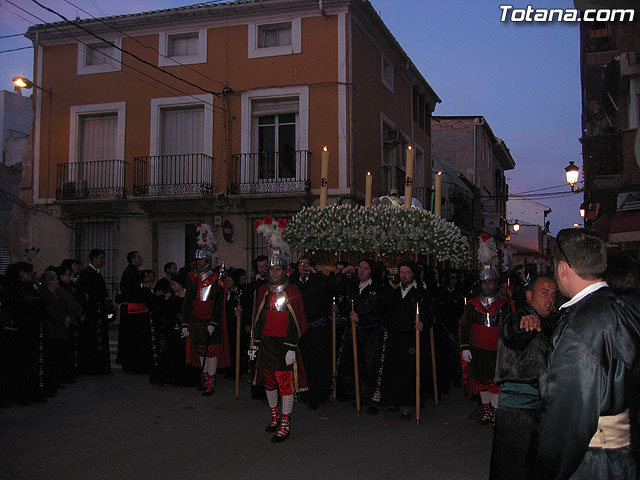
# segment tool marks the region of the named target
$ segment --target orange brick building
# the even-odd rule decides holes
[[[329,0],[317,3],[298,0],[262,1],[236,1],[31,27],[27,33],[34,45],[34,82],[45,90],[34,91],[33,173],[23,178],[22,196],[37,207],[13,221],[14,252],[31,245],[41,249],[36,265],[40,268],[70,255],[86,261],[87,250],[97,247],[107,250],[107,276],[112,282],[124,268],[126,251],[139,250],[145,259],[145,267],[160,271],[167,260],[183,265],[195,247],[195,224],[198,220],[211,222],[221,258],[229,265],[247,267],[252,257],[264,251],[264,245],[252,229],[253,220],[268,214],[291,218],[302,206],[318,204],[321,151],[326,144],[330,152],[329,203],[362,203],[367,170],[374,174],[374,196],[402,186],[407,145],[416,148],[415,192],[428,207],[431,183],[430,117],[439,99],[368,2]],[[37,213],[42,205],[48,215]]]

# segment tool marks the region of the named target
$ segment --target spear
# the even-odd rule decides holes
[[[336,349],[336,299],[334,295],[332,305],[332,384],[331,401],[334,401],[336,397],[336,388],[337,372]]]
[[[242,313],[238,309],[240,306],[240,302],[242,291],[240,291],[238,297],[238,305],[235,310],[236,322],[236,341],[235,364],[235,399],[238,400],[239,398],[240,368],[240,355],[241,333],[241,317]]]
[[[431,355],[432,373],[433,381],[434,399],[434,403],[437,408],[439,403],[438,394],[438,385],[437,380],[436,361],[435,351],[434,332],[434,326],[432,326],[429,331],[430,341]]]
[[[356,406],[357,413],[359,414],[361,405],[360,402],[359,372],[358,360],[357,341],[357,335],[356,322],[352,320],[351,323],[352,334],[353,356],[354,370],[355,384]],[[351,302],[352,306],[352,313],[355,313],[354,301],[352,298]]]
[[[415,334],[416,369],[415,388],[416,416],[416,424],[419,425],[420,423],[420,406],[421,388],[420,381],[421,377],[420,364],[420,339],[421,331],[417,328],[420,323],[420,315],[419,304],[420,303],[416,302],[416,317],[415,321],[416,325]]]

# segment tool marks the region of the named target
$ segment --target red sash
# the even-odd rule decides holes
[[[470,337],[469,341],[472,346],[487,350],[497,350],[497,344],[499,335],[501,330],[501,326],[488,327],[483,325],[475,324],[471,325]]]
[[[122,302],[124,303],[122,304],[127,306],[127,313],[132,314],[146,313],[149,312],[149,311],[146,304],[144,303],[138,303]]]
[[[265,323],[263,329],[263,334],[267,336],[276,337],[285,337],[287,332],[287,327],[289,311],[273,311],[267,310],[265,313]]]
[[[210,300],[205,301],[193,301],[192,306],[193,309],[192,312],[193,317],[200,319],[209,319],[212,317],[214,305],[214,301]]]

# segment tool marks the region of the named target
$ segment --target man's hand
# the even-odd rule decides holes
[[[234,311],[236,316],[241,316],[243,312],[243,310],[241,306],[239,304],[235,309]]]
[[[470,350],[466,349],[462,351],[462,359],[466,362],[468,363],[472,361],[472,354]]]
[[[350,314],[350,320],[355,323],[357,323],[359,322],[359,318],[358,314],[354,311],[351,311]]]
[[[252,345],[248,350],[247,352],[249,357],[251,361],[254,361],[256,359],[256,355],[258,350],[258,346],[254,345]]]
[[[189,336],[189,332],[188,328],[184,327],[181,330],[181,338],[185,338]]]
[[[420,321],[415,323],[415,329],[421,332],[422,332],[423,328],[423,323]]]
[[[208,335],[212,335],[213,334],[215,330],[215,326],[213,325],[208,325],[207,328]]]
[[[520,328],[526,331],[531,331],[535,330],[537,331],[541,331],[540,318],[535,314],[530,314],[532,315],[522,316],[520,323]]]
[[[295,362],[296,356],[295,351],[290,350],[286,352],[285,358],[285,362],[287,366],[291,365]]]

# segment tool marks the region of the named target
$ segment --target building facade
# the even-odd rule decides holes
[[[580,23],[580,48],[581,80],[583,105],[581,142],[582,146],[584,185],[576,186],[584,189],[585,226],[598,231],[613,249],[640,251],[640,204],[629,200],[640,195],[640,31],[640,10],[635,8],[636,20],[632,22],[626,21]],[[589,1],[575,2],[578,8],[590,8]]]
[[[45,219],[30,213],[30,243],[41,248],[40,258],[61,258],[70,255],[86,260],[87,251],[97,246],[106,249],[111,282],[125,266],[126,251],[139,249],[147,266],[159,271],[167,260],[185,264],[195,248],[196,221],[210,222],[218,244],[218,256],[229,265],[248,267],[251,259],[267,247],[253,231],[253,221],[269,214],[288,219],[305,206],[318,204],[321,151],[326,145],[330,154],[328,182],[329,204],[363,202],[366,172],[372,172],[374,196],[403,185],[407,145],[416,149],[416,193],[427,197],[431,183],[431,115],[439,99],[368,2],[332,0],[317,3],[298,0],[267,0],[197,5],[144,13],[31,27],[26,35],[34,42],[35,83],[52,92],[36,91],[32,189],[24,194],[53,213]]]
[[[435,159],[464,178],[470,185],[469,192],[462,188],[458,188],[459,196],[452,198],[443,198],[443,209],[450,209],[463,216],[465,234],[469,235],[473,253],[473,268],[477,267],[475,251],[479,235],[483,232],[493,237],[501,254],[508,231],[506,203],[508,196],[508,187],[504,171],[515,168],[515,162],[504,141],[496,136],[483,116],[432,116],[432,152]],[[456,200],[460,203],[458,207],[446,205]]]

